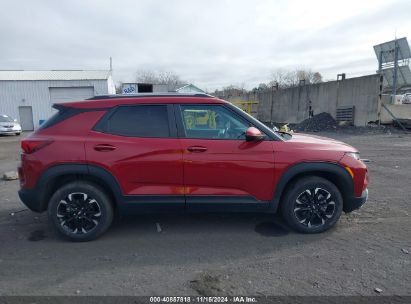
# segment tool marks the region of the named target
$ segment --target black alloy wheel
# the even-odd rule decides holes
[[[91,182],[78,180],[80,181],[71,182],[62,186],[56,190],[49,201],[48,212],[49,218],[55,229],[62,235],[72,241],[89,241],[97,238],[105,232],[109,227],[113,219],[113,207],[112,202],[106,192],[99,186]]]
[[[306,233],[317,233],[326,231],[335,225],[341,215],[343,206],[343,198],[338,188],[331,182],[324,178],[316,176],[307,176],[294,181],[288,186],[285,194],[281,201],[280,209],[284,219],[290,227],[299,232]]]
[[[57,217],[60,223],[60,225],[70,233],[75,234],[87,234],[97,227],[102,216],[101,208],[97,200],[89,196],[85,193],[79,192],[69,193],[65,198],[60,201],[57,207]]]
[[[307,189],[302,192],[295,201],[294,208],[294,214],[298,221],[309,228],[314,227],[318,227],[326,224],[333,216],[336,211],[336,205],[334,199],[329,191],[325,190],[326,189],[316,187],[316,188]]]

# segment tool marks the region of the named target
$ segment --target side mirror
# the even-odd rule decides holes
[[[264,137],[264,136],[261,132],[261,131],[254,127],[249,127],[246,131],[245,135],[246,139],[246,141],[259,141],[263,139]]]

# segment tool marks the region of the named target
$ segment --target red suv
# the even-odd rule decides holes
[[[97,238],[109,228],[115,212],[122,213],[135,209],[140,212],[182,210],[190,211],[275,212],[279,210],[288,225],[299,232],[314,233],[325,231],[335,224],[343,211],[349,212],[360,207],[367,200],[367,170],[356,149],[342,142],[322,137],[299,134],[292,135],[277,133],[232,104],[205,94],[184,95],[180,94],[148,95],[134,96],[100,96],[84,101],[53,105],[57,112],[34,133],[20,143],[23,151],[19,170],[21,189],[18,194],[27,207],[36,212],[48,211],[49,218],[59,232],[73,241],[84,241]]]

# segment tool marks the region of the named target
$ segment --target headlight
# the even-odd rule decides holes
[[[357,160],[360,160],[360,153],[358,152],[346,152],[345,154]]]

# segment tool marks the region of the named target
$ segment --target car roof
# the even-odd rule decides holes
[[[213,98],[213,96],[205,93],[188,93],[168,92],[165,92],[161,93],[149,93],[127,94],[121,94],[103,95],[95,96],[86,100],[114,99],[125,98],[148,97],[171,97],[175,96],[182,97],[204,97]]]
[[[172,93],[156,94],[150,93],[152,94],[120,95],[110,95],[96,96],[83,101],[61,103],[57,103],[55,107],[68,107],[88,109],[97,108],[109,108],[121,105],[146,104],[174,104],[178,103],[203,104],[217,104],[226,103],[226,101],[219,99],[207,94],[190,94]]]

